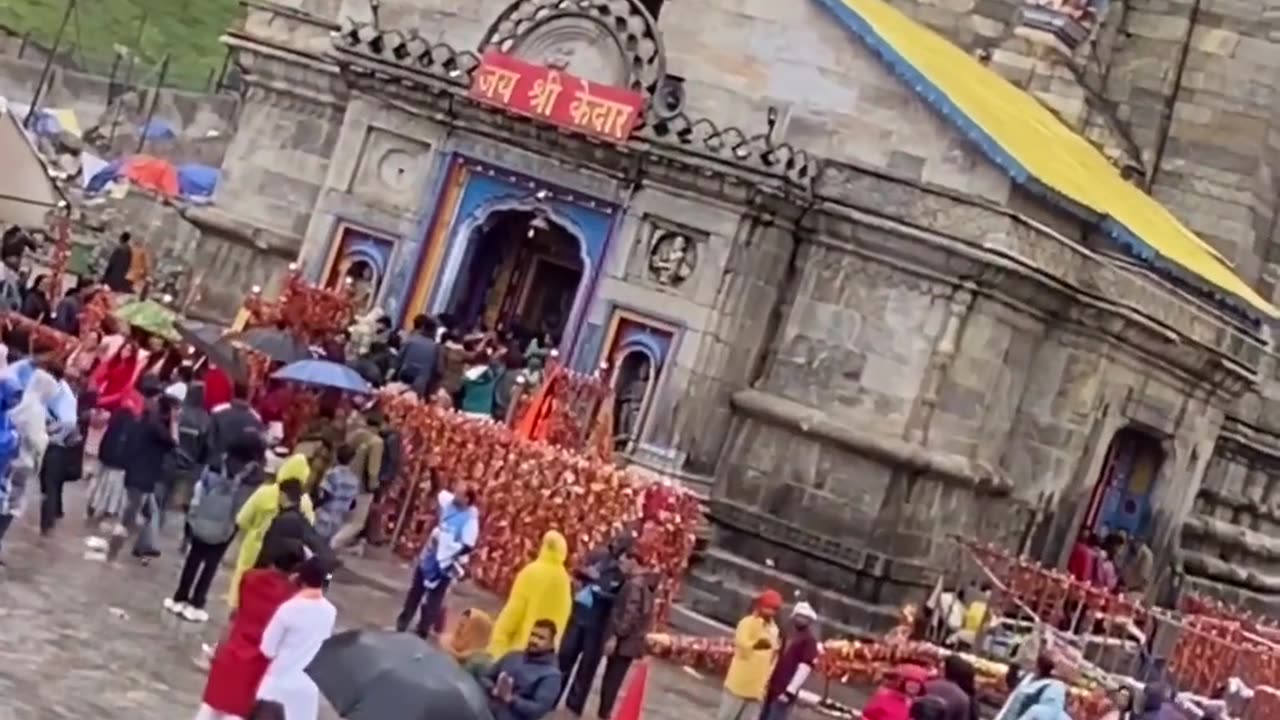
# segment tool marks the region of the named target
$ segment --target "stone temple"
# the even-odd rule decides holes
[[[227,37],[247,90],[215,206],[190,213],[204,233],[200,258],[211,300],[231,303],[296,260],[316,282],[355,281],[399,322],[426,311],[536,327],[557,337],[563,358],[584,372],[608,362],[626,406],[618,421],[636,461],[708,480],[713,541],[693,580],[707,612],[732,619],[760,582],[804,591],[833,624],[871,629],[890,623],[898,603],[927,594],[952,556],[954,534],[990,540],[1058,565],[1080,529],[1122,529],[1147,539],[1159,559],[1160,585],[1178,583],[1261,609],[1280,604],[1280,371],[1270,339],[1280,262],[1275,175],[1280,166],[1280,14],[1242,0],[653,0],[257,0]]]

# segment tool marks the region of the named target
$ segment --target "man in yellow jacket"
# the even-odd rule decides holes
[[[782,597],[775,590],[765,590],[756,601],[753,612],[741,620],[736,627],[734,639],[734,655],[725,680],[716,720],[753,720],[758,716],[779,646],[779,630],[774,619],[782,604]]]

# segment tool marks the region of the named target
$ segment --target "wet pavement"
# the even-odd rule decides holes
[[[201,626],[185,622],[162,610],[162,602],[175,586],[179,567],[176,522],[162,544],[164,555],[145,568],[129,557],[112,564],[86,557],[83,522],[83,482],[67,489],[67,517],[51,538],[39,538],[31,511],[9,533],[0,556],[7,565],[0,569],[0,720],[180,720],[194,716],[205,677],[199,663],[202,645],[214,643],[225,624],[225,605],[222,601],[230,571],[220,572],[210,602],[211,621]],[[718,681],[666,663],[653,663],[643,716],[648,720],[700,720],[713,718],[719,692]],[[398,610],[401,599],[386,582],[370,585],[340,578],[329,593],[339,610],[338,625],[343,628],[389,626]],[[450,602],[453,610],[472,605],[495,609],[498,600],[464,585]],[[394,577],[400,568],[390,562],[358,561],[362,576]],[[332,720],[337,716],[325,711],[322,720]]]

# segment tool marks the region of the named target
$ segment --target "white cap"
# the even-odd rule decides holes
[[[817,620],[817,613],[809,603],[802,601],[795,606],[792,615],[794,617],[805,617],[811,620]]]

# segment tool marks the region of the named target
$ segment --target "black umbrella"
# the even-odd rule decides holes
[[[341,717],[352,720],[492,720],[485,694],[476,681],[450,657],[413,634],[382,631],[354,630],[340,633],[327,640],[306,671]]]
[[[277,363],[289,364],[302,360],[311,359],[312,355],[308,347],[286,331],[275,328],[261,327],[251,329],[232,335],[229,340],[261,353]]]
[[[219,326],[188,320],[181,320],[175,323],[175,328],[182,341],[190,345],[209,359],[210,363],[222,369],[235,380],[245,382],[248,378],[248,373],[239,355],[232,346],[223,339],[226,330]]]

